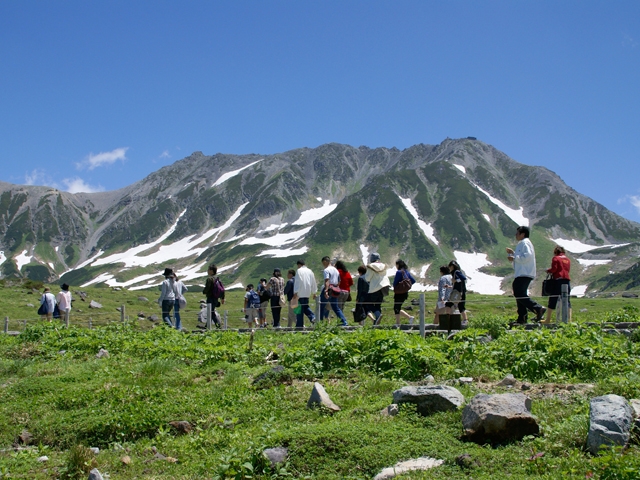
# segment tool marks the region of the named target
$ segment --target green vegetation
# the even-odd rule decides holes
[[[626,451],[613,450],[595,458],[584,451],[590,396],[611,393],[640,398],[640,343],[637,336],[610,335],[586,322],[640,321],[640,301],[632,299],[573,299],[575,322],[555,330],[507,331],[509,319],[515,306],[512,298],[473,295],[469,328],[447,341],[442,335],[425,338],[401,331],[364,328],[350,333],[325,324],[304,335],[261,330],[253,336],[228,330],[190,336],[145,320],[121,321],[116,307],[124,304],[128,312],[157,313],[157,291],[116,291],[106,288],[85,288],[87,295],[105,306],[94,314],[99,328],[64,327],[58,322],[29,321],[20,336],[0,335],[0,475],[4,478],[86,478],[88,469],[96,467],[113,478],[221,478],[268,478],[367,479],[396,462],[425,455],[445,460],[444,465],[426,472],[406,474],[398,478],[494,478],[497,474],[520,478],[637,478],[640,474],[640,449],[634,442]],[[402,407],[397,417],[382,417],[379,412],[391,402],[393,390],[432,374],[438,383],[464,376],[474,377],[475,383],[458,387],[468,400],[477,393],[509,391],[495,383],[508,373],[529,385],[533,412],[542,427],[541,435],[493,448],[462,441],[460,411],[420,417],[413,408]],[[26,292],[43,286],[35,282],[14,285],[6,281],[0,287],[0,299],[8,315],[24,310],[24,301],[40,298]],[[314,381],[321,381],[341,411],[335,414],[305,408]],[[290,454],[287,463],[273,469],[261,454],[263,448],[286,446]],[[229,312],[231,326],[240,326],[241,291],[231,290],[222,309]],[[188,294],[182,322],[192,327],[201,294],[196,286]],[[25,429],[34,436],[32,446],[15,452],[10,446]],[[188,421],[193,429],[184,435],[168,422]],[[459,466],[454,459],[465,452],[473,457],[472,465]],[[79,318],[87,303],[75,298],[74,315]],[[391,324],[390,301],[385,302],[386,325]],[[101,347],[110,353],[109,358],[95,358]],[[36,461],[42,454],[49,457],[48,463]],[[88,447],[101,448],[97,456]],[[108,319],[98,321],[101,310]],[[273,371],[274,362],[284,369]],[[436,299],[429,293],[428,305]],[[487,333],[495,340],[485,342]]]

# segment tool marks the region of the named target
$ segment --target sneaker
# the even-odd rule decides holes
[[[546,313],[547,309],[548,308],[542,307],[541,307],[538,312],[535,320],[536,322],[540,322],[544,317]]]
[[[410,316],[409,319],[409,324],[412,325],[413,325],[415,318],[414,316]]]

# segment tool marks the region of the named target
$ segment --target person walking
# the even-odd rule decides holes
[[[557,245],[554,250],[554,256],[552,260],[551,268],[547,269],[547,273],[551,274],[553,278],[551,291],[549,295],[546,318],[542,323],[551,323],[552,313],[556,310],[557,303],[562,291],[562,285],[568,285],[568,295],[571,291],[570,280],[570,270],[571,264],[570,260],[566,255],[565,249],[561,246]],[[568,321],[571,322],[571,304],[569,299],[568,308]]]
[[[384,288],[388,291],[390,284],[388,277],[386,275],[386,265],[380,261],[380,255],[374,251],[369,257],[369,262],[364,279],[369,285],[368,293],[365,300],[367,315],[373,320],[375,325],[379,325],[382,318],[382,310],[381,306],[384,296]]]
[[[451,261],[448,266],[452,279],[452,291],[450,292],[449,301],[446,306],[450,308],[455,307],[461,315],[461,320],[465,322],[468,320],[466,309],[466,294],[467,290],[466,285],[467,278],[463,272],[459,264],[455,261]],[[457,297],[456,302],[452,299]]]
[[[260,298],[260,306],[258,310],[258,317],[261,328],[267,328],[267,318],[266,314],[268,305],[270,300],[270,294],[267,286],[267,282],[266,278],[261,278],[258,284],[256,291]]]
[[[534,247],[529,239],[530,231],[527,226],[519,226],[516,231],[516,239],[518,242],[515,251],[507,246],[506,251],[508,255],[508,260],[514,265],[514,280],[512,284],[513,294],[516,299],[518,316],[517,323],[522,324],[526,324],[528,319],[528,310],[536,314],[536,321],[540,321],[544,316],[546,308],[540,305],[529,297],[528,290],[529,285],[536,275],[536,264]]]
[[[439,268],[441,276],[438,283],[438,299],[436,305],[434,320],[434,324],[439,324],[439,315],[444,314],[451,314],[451,308],[447,305],[453,286],[452,281],[452,277],[450,273],[450,268],[444,265]]]
[[[223,285],[218,276],[216,276],[217,272],[217,267],[214,263],[208,266],[208,275],[203,292],[206,297],[207,304],[210,305],[211,315],[212,320],[214,321],[217,328],[221,327],[220,322],[215,313],[215,308],[225,303],[225,290]]]
[[[340,275],[337,269],[330,264],[330,259],[328,256],[324,256],[321,261],[324,268],[323,272],[324,284],[324,288],[323,290],[325,298],[340,321],[342,326],[347,326],[348,324],[344,315],[338,304],[338,296],[333,295],[330,289],[339,289]]]
[[[354,312],[354,321],[363,326],[367,316],[366,299],[367,297],[369,286],[368,282],[364,279],[367,269],[365,265],[360,265],[357,270],[358,270],[357,290],[356,297],[356,304]]]
[[[66,319],[66,316],[70,313],[72,305],[72,296],[69,290],[69,285],[64,282],[61,286],[61,290],[56,296],[56,302],[62,319]]]
[[[53,313],[56,303],[56,298],[51,292],[50,287],[45,287],[42,295],[40,301],[41,306],[38,311],[39,314],[41,314],[41,319],[51,321]]]
[[[287,327],[289,328],[293,327],[296,323],[296,315],[293,308],[291,306],[291,301],[293,297],[294,293],[294,287],[295,277],[296,273],[294,269],[289,269],[287,273],[288,280],[287,281],[284,288],[284,293],[286,297],[287,301]]]
[[[340,279],[339,287],[341,290],[340,296],[338,298],[338,305],[340,309],[344,314],[344,307],[347,301],[350,301],[350,289],[354,282],[352,277],[350,273],[347,269],[345,264],[341,261],[337,261],[335,264],[335,268],[338,270]]]
[[[304,259],[298,259],[297,264],[298,269],[294,279],[294,294],[293,301],[297,300],[297,302],[300,307],[300,313],[296,313],[296,328],[304,328],[304,314],[308,317],[311,323],[315,323],[315,315],[309,307],[309,300],[312,295],[314,299],[317,297],[317,285],[315,277],[312,271],[306,266]]]
[[[273,328],[280,328],[280,324],[282,307],[280,304],[280,300],[281,296],[284,292],[284,280],[282,277],[280,268],[274,268],[273,274],[268,283],[267,288],[270,294],[270,302],[273,319]]]
[[[393,281],[394,295],[394,311],[396,322],[396,327],[400,327],[400,321],[401,317],[407,318],[409,320],[409,324],[413,324],[414,318],[401,308],[403,304],[408,298],[408,293],[411,287],[416,281],[409,271],[406,263],[402,260],[398,259],[395,264],[397,270]],[[410,288],[403,292],[405,286]],[[407,285],[406,279],[411,283]]]
[[[186,307],[186,300],[184,299],[184,295],[188,290],[184,284],[177,276],[174,271],[174,286],[176,290],[176,297],[174,305],[174,311],[175,325],[174,325],[177,330],[182,330],[181,321],[180,311],[181,305],[180,307],[181,300]]]
[[[174,327],[171,316],[171,312],[175,306],[176,296],[176,289],[173,274],[173,270],[170,268],[165,268],[163,275],[165,279],[160,286],[161,294],[158,300],[158,303],[161,308],[163,322],[170,327]]]

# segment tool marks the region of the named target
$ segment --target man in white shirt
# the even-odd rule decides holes
[[[313,273],[305,264],[305,260],[301,259],[297,261],[298,270],[294,278],[294,294],[293,298],[297,298],[298,304],[301,308],[301,312],[296,314],[296,327],[300,328],[304,327],[304,316],[305,314],[313,324],[315,321],[315,316],[309,306],[309,298],[313,295],[314,300],[316,298],[317,290],[317,285],[315,277]]]
[[[528,289],[529,285],[536,275],[536,264],[534,247],[529,239],[530,231],[527,226],[518,226],[516,233],[516,238],[518,241],[515,251],[510,248],[506,248],[508,256],[508,260],[513,263],[515,276],[512,286],[513,294],[516,299],[518,315],[517,323],[523,324],[527,323],[528,315],[528,310],[536,314],[536,321],[540,321],[544,316],[546,309],[529,298]]]
[[[342,326],[347,326],[347,321],[343,313],[338,304],[338,297],[331,295],[329,286],[338,287],[340,282],[340,275],[337,269],[330,264],[330,258],[326,256],[322,258],[324,285],[323,293],[325,297],[324,300],[330,304],[332,309],[341,322]]]

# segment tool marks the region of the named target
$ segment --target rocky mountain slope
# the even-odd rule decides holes
[[[610,272],[622,272],[636,263],[640,249],[640,224],[626,220],[566,185],[557,175],[545,168],[520,164],[493,147],[475,139],[447,139],[437,146],[419,144],[404,150],[329,144],[312,149],[304,148],[273,155],[204,155],[199,151],[121,190],[90,194],[71,194],[46,187],[19,186],[0,182],[0,268],[4,276],[22,276],[51,281],[59,279],[78,286],[94,283],[143,289],[160,283],[163,266],[172,265],[188,283],[202,283],[209,262],[219,265],[227,284],[245,284],[269,275],[273,268],[291,269],[298,257],[305,257],[311,267],[319,270],[323,254],[342,259],[354,270],[368,251],[378,251],[390,266],[396,258],[403,257],[419,277],[423,289],[433,288],[440,265],[456,258],[471,276],[470,289],[485,293],[507,292],[511,270],[504,256],[504,247],[513,245],[516,225],[531,225],[540,271],[548,267],[555,242],[563,244],[574,261],[573,284],[583,290],[601,288]]]

